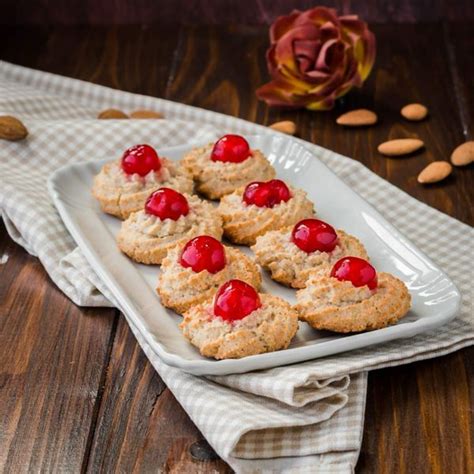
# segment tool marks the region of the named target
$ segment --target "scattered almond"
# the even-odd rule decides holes
[[[444,179],[450,175],[452,171],[452,167],[450,163],[446,161],[436,161],[431,163],[422,170],[417,179],[419,183],[425,184],[438,182]]]
[[[409,154],[418,150],[424,146],[424,142],[420,139],[408,138],[402,139],[396,139],[385,142],[379,145],[377,149],[382,154],[388,156],[399,156]]]
[[[465,166],[473,162],[474,162],[474,141],[468,141],[458,146],[452,153],[451,156],[451,162],[456,166]]]
[[[269,127],[270,128],[277,131],[287,134],[292,135],[294,135],[296,131],[296,124],[292,121],[282,121],[271,124]]]
[[[372,125],[376,123],[378,119],[377,115],[374,112],[367,109],[358,109],[345,113],[338,117],[336,121],[339,125],[356,127],[359,126],[363,126]]]
[[[28,131],[22,122],[18,119],[14,117],[10,116],[0,116],[0,139],[15,141],[23,139],[28,135]]]
[[[101,119],[125,119],[129,118],[128,115],[121,111],[121,110],[111,108],[103,111],[98,114],[98,118]]]
[[[139,109],[130,113],[130,118],[135,119],[163,119],[164,115],[158,112],[152,111],[154,110],[143,109]]]
[[[424,105],[417,103],[413,103],[407,105],[402,108],[400,112],[403,117],[408,120],[413,121],[420,121],[424,119],[428,114],[428,109]]]

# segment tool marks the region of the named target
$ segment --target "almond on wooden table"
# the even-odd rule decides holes
[[[373,111],[366,109],[357,109],[345,113],[341,115],[337,118],[336,123],[340,125],[353,127],[362,126],[372,125],[376,123],[378,119],[377,115]]]
[[[424,105],[417,103],[413,103],[407,105],[402,108],[400,112],[403,117],[408,120],[413,121],[420,121],[424,119],[428,114],[428,109]]]
[[[152,110],[146,109],[140,109],[134,111],[130,113],[130,118],[135,119],[163,119],[164,115],[158,112]]]
[[[465,166],[473,162],[474,162],[474,141],[468,141],[458,146],[452,153],[451,156],[451,162],[456,166]]]
[[[11,141],[15,141],[23,139],[28,135],[28,131],[22,122],[18,119],[12,116],[0,116],[0,139],[3,139]]]
[[[420,149],[424,146],[424,142],[422,140],[413,138],[403,138],[401,139],[396,139],[387,141],[379,145],[377,149],[381,154],[392,157],[396,156],[400,156],[412,153]]]
[[[272,124],[268,127],[270,128],[277,131],[291,135],[294,135],[296,132],[296,124],[292,121],[281,121]]]
[[[435,183],[440,181],[446,178],[450,175],[452,171],[452,167],[450,163],[446,161],[435,161],[426,166],[420,173],[417,179],[419,183],[424,184]]]
[[[126,114],[122,111],[118,109],[111,108],[109,109],[103,110],[103,111],[99,113],[97,118],[102,119],[127,119],[129,118],[127,114]]]

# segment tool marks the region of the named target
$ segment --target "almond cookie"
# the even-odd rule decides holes
[[[211,203],[203,201],[194,195],[183,195],[169,188],[161,188],[150,195],[143,210],[133,213],[123,222],[117,237],[117,241],[119,249],[136,262],[148,264],[160,264],[167,252],[177,245],[183,244],[193,237],[203,234],[211,235],[218,239],[222,237],[222,220]]]
[[[343,257],[350,255],[368,259],[364,246],[354,237],[341,230],[335,231],[333,227],[322,221],[315,219],[306,219],[299,222],[293,227],[287,227],[283,229],[269,232],[257,238],[256,243],[252,248],[256,256],[257,262],[264,268],[270,271],[271,278],[280,283],[295,288],[304,288],[310,274],[323,265],[327,264],[331,265]]]
[[[155,150],[150,145],[136,145],[125,151],[121,160],[106,163],[94,180],[92,193],[99,202],[103,211],[125,220],[131,213],[143,209],[146,200],[152,191],[162,186],[168,187],[184,193],[193,193],[193,182],[190,173],[178,163],[158,156]]]
[[[405,284],[399,279],[388,273],[377,273],[369,263],[356,257],[345,257],[337,262],[333,267],[327,266],[315,272],[308,280],[305,288],[297,291],[297,303],[295,307],[299,314],[300,319],[309,323],[314,329],[327,330],[343,333],[357,332],[382,328],[396,322],[407,314],[411,305],[411,297]]]
[[[172,249],[162,263],[161,272],[158,282],[157,291],[164,306],[168,307],[181,314],[194,306],[212,298],[220,286],[228,280],[237,279],[247,282],[258,290],[261,285],[261,273],[255,262],[240,250],[222,245],[222,243],[210,236],[199,236],[192,239],[183,246],[179,246]]]
[[[183,321],[180,325],[184,335],[193,345],[197,347],[203,356],[219,359],[238,358],[287,348],[298,329],[298,316],[295,310],[285,300],[269,294],[258,294],[253,287],[240,280],[230,280],[219,288],[213,300],[209,300],[202,304],[195,306],[185,313]]]
[[[196,148],[183,157],[183,163],[193,176],[197,191],[210,199],[219,199],[254,180],[268,180],[274,177],[276,173],[271,164],[259,150],[251,150],[247,141],[239,135],[225,135],[215,143],[211,143],[203,147]]]
[[[258,237],[269,231],[278,229],[292,225],[304,218],[308,218],[314,216],[314,207],[311,201],[307,198],[306,193],[302,190],[289,187],[281,180],[276,179],[266,182],[252,182],[247,187],[224,197],[221,201],[218,210],[224,221],[224,232],[227,238],[236,244],[253,245]]]

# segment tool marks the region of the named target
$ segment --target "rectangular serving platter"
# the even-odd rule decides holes
[[[276,169],[278,177],[307,191],[309,197],[315,204],[319,218],[358,237],[365,245],[373,263],[378,270],[392,273],[405,282],[412,296],[412,307],[407,316],[393,326],[359,334],[340,335],[314,330],[303,322],[288,349],[244,358],[218,361],[205,358],[185,340],[178,327],[181,317],[162,306],[155,290],[160,267],[136,264],[121,253],[116,246],[115,239],[121,221],[102,212],[90,192],[93,178],[107,160],[71,164],[58,169],[50,178],[48,184],[50,195],[65,225],[91,265],[116,298],[129,323],[138,330],[156,354],[166,363],[196,375],[221,375],[246,372],[300,362],[412,336],[439,327],[454,318],[459,309],[460,295],[456,287],[446,274],[389,223],[370,205],[346,184],[304,146],[292,138],[276,134],[248,137],[252,148],[259,148],[268,158]],[[293,303],[295,299],[295,291],[275,283],[263,272],[263,290],[278,295]],[[188,145],[159,149],[159,154],[175,160],[179,159],[192,147]],[[245,252],[251,255],[251,250],[241,247]]]

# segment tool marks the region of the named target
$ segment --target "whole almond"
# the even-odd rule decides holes
[[[128,115],[121,111],[121,110],[111,108],[109,109],[103,110],[103,111],[99,113],[97,118],[102,119],[125,119],[129,118]]]
[[[130,118],[135,119],[163,119],[164,115],[158,112],[152,111],[154,110],[143,109],[139,109],[130,113]]]
[[[473,162],[474,162],[474,141],[468,141],[458,146],[452,153],[451,156],[451,162],[456,166],[465,166]]]
[[[18,119],[14,117],[10,116],[0,116],[0,139],[3,139],[11,141],[15,141],[23,139],[28,135],[28,131],[22,122]]]
[[[436,161],[431,163],[423,169],[420,173],[417,178],[418,182],[424,184],[435,183],[440,181],[444,179],[450,175],[452,171],[452,167],[450,163],[446,161]]]
[[[336,121],[339,125],[355,127],[359,126],[363,126],[372,125],[376,123],[378,119],[377,115],[373,111],[366,109],[358,109],[345,113],[338,117]]]
[[[270,128],[277,131],[287,134],[292,135],[294,135],[296,131],[296,124],[292,121],[282,121],[271,124],[269,127]]]
[[[417,103],[413,103],[407,105],[402,108],[400,112],[403,117],[408,120],[413,121],[420,121],[424,119],[428,114],[428,109],[424,105]]]
[[[408,154],[418,150],[424,146],[424,142],[420,139],[408,138],[402,139],[396,139],[385,142],[379,145],[377,149],[382,154],[388,156],[400,156]]]

